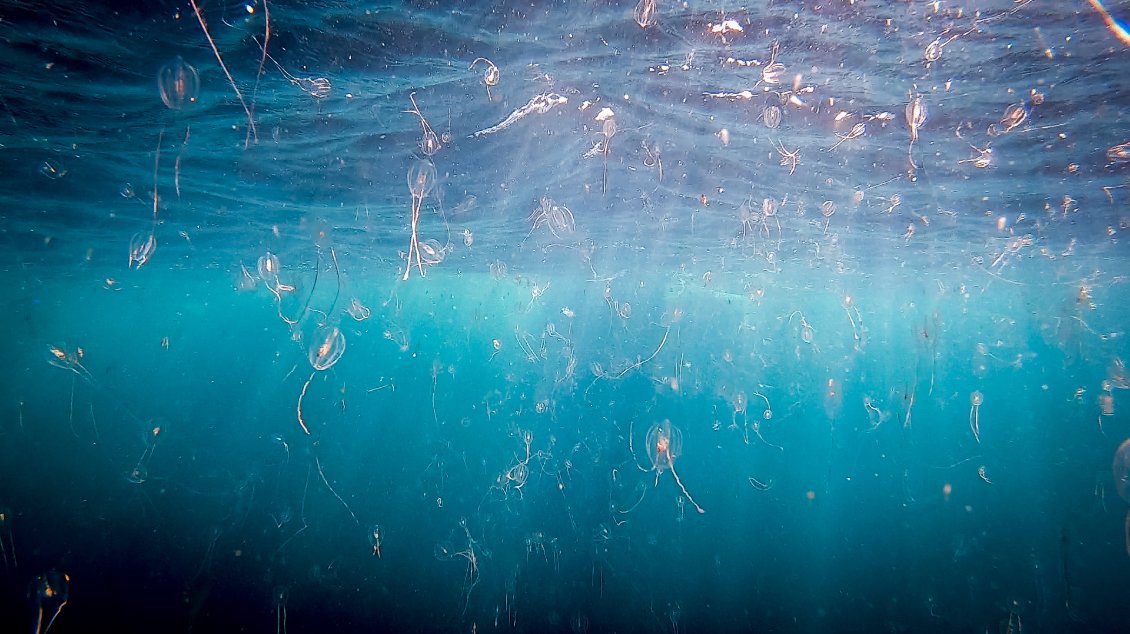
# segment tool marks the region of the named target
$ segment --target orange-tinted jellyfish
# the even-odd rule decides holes
[[[661,423],[656,423],[650,428],[646,437],[646,444],[653,469],[656,473],[656,482],[664,470],[670,470],[679,487],[699,513],[705,513],[704,509],[695,501],[681,481],[674,467],[674,461],[682,452],[682,431],[668,420],[665,420]]]

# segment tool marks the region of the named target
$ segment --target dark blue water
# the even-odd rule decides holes
[[[1127,404],[1127,262],[1130,44],[1118,36],[1130,6],[1040,1],[683,3],[587,2],[371,3],[201,2],[171,3],[76,8],[71,2],[0,4],[0,223],[5,379],[0,386],[0,623],[12,632],[73,631],[1116,632],[1130,625],[1126,474]]]

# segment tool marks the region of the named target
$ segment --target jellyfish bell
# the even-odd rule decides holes
[[[436,182],[436,171],[433,163],[429,160],[425,159],[421,159],[415,163],[409,169],[407,173],[407,183],[412,195],[418,198],[423,198],[429,195],[434,189]]]
[[[344,335],[339,327],[326,325],[319,328],[315,333],[308,354],[309,362],[316,371],[326,370],[333,366],[340,358],[344,352],[346,343]]]
[[[160,97],[165,106],[173,110],[180,110],[188,105],[196,103],[200,85],[198,73],[194,67],[178,56],[171,62],[166,64],[159,70],[157,80]]]

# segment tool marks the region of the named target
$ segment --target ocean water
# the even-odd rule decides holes
[[[243,2],[193,1],[83,5],[64,2],[0,2],[0,221],[4,379],[0,386],[0,630],[15,632],[432,632],[1101,632],[1130,628],[1130,570],[1127,244],[1130,193],[1129,4],[1040,0],[755,2]]]

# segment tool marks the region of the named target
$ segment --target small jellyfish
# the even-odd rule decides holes
[[[175,60],[163,66],[158,73],[158,83],[159,93],[163,103],[171,110],[181,110],[187,105],[197,102],[200,83],[197,70],[178,56]]]
[[[979,428],[979,408],[983,402],[983,394],[976,390],[970,394],[970,399],[971,407],[969,415],[970,426],[973,433],[974,437],[978,444],[980,443]]]
[[[775,105],[771,105],[764,108],[762,112],[762,121],[767,128],[774,129],[780,125],[782,116],[781,108]]]

